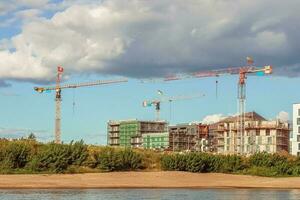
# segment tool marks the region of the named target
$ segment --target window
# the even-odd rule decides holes
[[[300,135],[297,135],[297,142],[300,142]]]
[[[262,144],[262,137],[260,135],[258,138],[258,143],[259,145]]]
[[[300,150],[300,143],[298,143],[298,150]]]
[[[298,116],[300,116],[300,109],[298,109]]]
[[[266,151],[269,152],[270,152],[270,146],[268,145],[266,145]]]
[[[251,142],[251,138],[249,136],[247,141],[249,145]]]
[[[227,145],[231,144],[230,143],[230,138],[227,138]]]
[[[266,129],[266,136],[270,136],[270,129]]]
[[[191,134],[195,134],[195,129],[193,128],[191,128]]]
[[[272,137],[268,137],[268,144],[272,144]]]
[[[260,136],[260,131],[258,130],[256,130],[256,136]]]
[[[297,156],[300,156],[300,152],[297,152]]]
[[[297,125],[300,125],[300,118],[297,118]]]

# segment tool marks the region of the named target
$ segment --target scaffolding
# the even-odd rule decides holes
[[[151,134],[167,132],[168,130],[168,126],[167,122],[163,121],[140,121],[135,119],[133,120],[109,121],[108,124],[108,144],[112,146],[135,147],[139,148],[143,146],[143,137],[142,139],[143,134],[147,134],[151,133]]]

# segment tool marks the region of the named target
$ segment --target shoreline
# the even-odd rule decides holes
[[[163,171],[159,172],[117,172],[97,173],[75,174],[37,174],[27,175],[20,174],[0,175],[0,189],[4,190],[15,189],[276,189],[276,190],[280,189],[284,190],[289,189],[300,189],[300,177],[285,177],[279,178],[263,177],[244,175],[239,175],[215,173],[196,173],[172,171]]]

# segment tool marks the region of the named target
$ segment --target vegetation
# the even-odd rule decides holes
[[[300,158],[291,156],[286,154],[278,154],[258,153],[248,157],[236,155],[217,155],[205,153],[160,153],[148,150],[142,150],[123,148],[118,148],[94,146],[88,146],[82,141],[65,144],[60,144],[50,143],[44,144],[37,142],[33,136],[29,138],[11,141],[0,139],[0,173],[4,174],[11,173],[72,173],[95,172],[145,170],[151,171],[164,170],[183,171],[205,173],[215,172],[218,173],[227,173],[246,174],[264,176],[300,176]]]
[[[242,156],[236,155],[217,155],[205,153],[198,153],[176,154],[163,155],[161,159],[161,165],[163,170],[187,171],[192,172],[199,172],[204,173],[208,172],[223,173],[230,173],[243,174],[263,176],[300,176],[300,158],[287,155],[275,154],[271,154],[264,152],[262,153],[257,153],[249,157]]]
[[[89,146],[83,143],[83,141],[76,142],[72,142],[69,144],[59,144],[51,143],[45,144],[39,143],[32,137],[30,138],[11,141],[5,140],[0,140],[0,173],[70,173],[92,172],[113,171],[136,170],[143,169],[147,169],[149,162],[147,153],[143,153],[129,149],[118,148]]]

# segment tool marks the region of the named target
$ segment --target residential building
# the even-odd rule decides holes
[[[107,144],[111,146],[134,147],[138,148],[142,148],[143,139],[142,135],[144,134],[148,134],[161,133],[167,132],[168,128],[168,123],[165,121],[140,121],[136,119],[128,119],[130,120],[110,121],[107,124],[108,129],[107,130],[108,137],[107,135]]]
[[[156,149],[163,150],[168,149],[169,145],[169,133],[167,132],[163,132],[159,133],[148,133],[142,134],[143,144],[143,148],[146,149]]]
[[[288,122],[283,122],[276,120],[269,121],[255,112],[250,112],[245,114],[245,125],[244,123],[245,130],[242,135],[239,130],[238,116],[229,117],[214,124],[210,125],[209,130],[214,139],[213,146],[214,151],[218,153],[227,154],[252,154],[256,152],[260,152],[264,151],[269,153],[282,152],[282,151],[287,152],[289,151],[289,134],[290,130]]]
[[[193,151],[209,151],[208,146],[209,145],[208,140],[208,126],[197,123],[190,123],[188,124],[181,124],[170,126],[169,127],[169,144],[170,148],[168,148],[172,151],[182,151],[186,150]]]
[[[290,141],[291,141],[291,145],[290,152],[292,155],[300,156],[300,103],[295,103],[297,104],[293,104],[293,124],[293,128]]]

